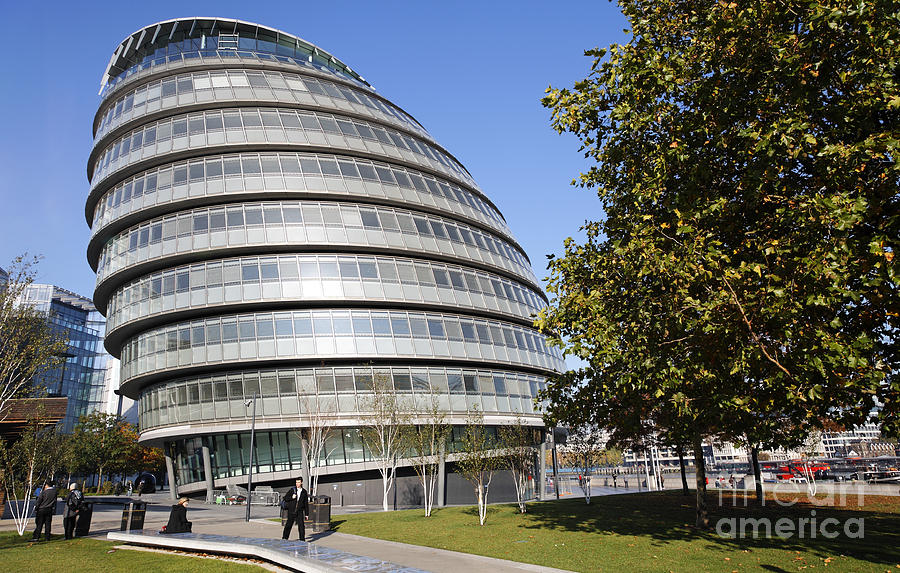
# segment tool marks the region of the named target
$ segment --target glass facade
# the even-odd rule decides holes
[[[95,137],[95,141],[104,137],[114,129],[132,119],[170,107],[194,103],[239,101],[270,102],[274,105],[284,102],[330,109],[339,109],[397,126],[402,129],[414,131],[419,136],[434,143],[429,134],[414,120],[400,109],[357,88],[321,79],[291,73],[263,71],[224,70],[209,72],[193,72],[147,83],[123,94],[110,104],[106,113],[101,119]]]
[[[533,316],[547,303],[529,262],[500,213],[465,168],[414,119],[336,58],[292,35],[251,24],[221,18],[164,21],[133,33],[117,50],[106,73],[88,168],[91,189],[84,210],[92,231],[87,257],[98,275],[95,303],[108,318],[106,344],[121,361],[121,393],[139,401],[141,438],[168,445],[181,487],[206,480],[202,451],[209,448],[213,480],[243,477],[249,461],[250,396],[257,396],[257,479],[300,469],[302,430],[323,415],[337,430],[319,461],[335,470],[370,458],[359,437],[359,420],[366,415],[375,380],[386,381],[409,410],[424,408],[433,395],[457,426],[477,406],[492,425],[521,416],[537,429],[542,423],[536,398],[548,375],[565,367],[559,353],[532,327]]]
[[[395,250],[418,251],[435,256],[447,256],[469,264],[486,265],[500,272],[506,271],[533,285],[537,283],[528,260],[515,244],[475,227],[446,218],[392,207],[364,205],[339,202],[279,201],[198,208],[155,218],[125,229],[105,242],[97,264],[98,284],[102,284],[111,275],[127,269],[140,268],[146,262],[202,251],[217,251],[255,245],[341,246],[351,253],[354,248],[372,247]]]
[[[200,59],[235,58],[253,61],[282,62],[311,71],[321,72],[366,86],[370,85],[345,64],[323,50],[295,36],[269,28],[242,21],[216,18],[212,19],[193,19],[164,21],[139,31],[120,45],[125,49],[116,52],[107,70],[101,94],[105,95],[122,83],[145,71],[175,63],[188,63]]]
[[[106,369],[109,356],[103,345],[104,318],[95,308],[91,300],[56,286],[45,284],[30,284],[23,293],[20,301],[47,315],[52,327],[66,339],[65,360],[62,366],[44,373],[38,384],[52,395],[66,396],[68,400],[66,415],[59,423],[63,432],[71,432],[80,416],[105,410],[107,397],[106,378]]]
[[[429,367],[331,367],[326,368],[287,368],[237,371],[193,377],[153,385],[142,391],[140,405],[140,427],[142,431],[169,426],[229,419],[246,415],[246,400],[254,394],[258,396],[257,415],[269,418],[290,418],[299,420],[311,412],[334,414],[365,414],[371,399],[373,379],[381,380],[397,392],[400,402],[410,409],[430,400],[435,393],[440,404],[446,411],[464,415],[473,407],[492,412],[534,414],[534,397],[544,386],[544,376],[492,369]]]
[[[220,479],[245,476],[250,463],[250,434],[245,432],[222,435],[184,438],[174,441],[176,476],[177,484],[201,483],[205,478],[202,456],[202,447],[209,447],[211,452],[211,469],[214,479]],[[254,438],[254,475],[288,471],[298,474],[302,469],[301,437],[297,431],[256,431]],[[364,443],[358,428],[342,428],[330,435],[325,448],[317,461],[313,459],[313,465],[324,467],[372,461],[373,457]],[[464,426],[453,426],[447,448],[450,453],[462,450]],[[497,426],[489,426],[485,429],[489,439],[497,439]]]
[[[219,155],[170,164],[143,172],[120,183],[100,197],[93,213],[92,237],[102,235],[108,225],[137,211],[176,202],[221,201],[223,195],[246,196],[260,193],[273,194],[348,196],[361,201],[390,201],[417,205],[426,210],[435,210],[479,224],[508,237],[512,235],[498,211],[481,196],[452,183],[448,183],[419,171],[359,158],[323,154],[281,153]]]
[[[258,149],[276,148],[288,143],[312,147],[320,146],[347,152],[355,151],[370,153],[430,170],[475,188],[474,180],[457,161],[432,144],[390,127],[324,112],[269,108],[232,108],[180,115],[148,123],[113,140],[103,147],[97,147],[92,155],[95,159],[90,168],[91,188],[95,190],[108,184],[109,177],[132,165],[153,162],[158,163],[179,152],[212,148],[243,147],[251,143]]]
[[[178,310],[202,309],[208,306],[252,302],[344,300],[385,301],[409,304],[446,304],[517,319],[537,314],[545,302],[537,291],[502,276],[457,265],[387,256],[345,255],[322,255],[255,256],[214,260],[176,267],[144,276],[117,289],[109,299],[108,328],[112,331],[123,325],[152,316],[169,315]]]
[[[328,309],[315,311],[273,312],[217,316],[150,329],[126,341],[121,350],[121,375],[123,383],[157,372],[167,372],[172,368],[185,368],[226,363],[236,364],[266,360],[324,359],[331,357],[348,357],[365,360],[376,357],[387,359],[406,357],[417,359],[445,358],[466,361],[484,360],[496,363],[549,370],[558,364],[558,354],[545,344],[543,337],[528,328],[493,320],[446,314],[356,309],[342,310]]]

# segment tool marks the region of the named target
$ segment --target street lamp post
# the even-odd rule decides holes
[[[249,465],[248,480],[248,491],[246,513],[246,522],[250,521],[252,494],[253,461],[255,434],[256,401],[257,395],[254,391],[252,398],[244,403],[248,407],[252,406],[251,436],[250,439]]]

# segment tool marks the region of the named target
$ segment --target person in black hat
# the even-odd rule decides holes
[[[282,508],[286,510],[286,520],[282,538],[283,540],[287,540],[296,520],[299,532],[299,540],[305,541],[305,528],[304,519],[309,515],[308,497],[308,493],[303,487],[303,482],[302,478],[297,478],[294,486],[285,495],[281,503]]]

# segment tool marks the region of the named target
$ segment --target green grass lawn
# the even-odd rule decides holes
[[[594,497],[590,506],[578,499],[528,504],[528,514],[517,515],[515,505],[490,506],[485,526],[479,526],[476,507],[454,507],[435,510],[431,518],[425,518],[421,510],[343,515],[332,517],[333,528],[340,532],[452,550],[577,571],[793,571],[807,570],[900,572],[900,498],[868,496],[864,507],[827,507],[809,504],[806,498],[790,507],[782,507],[770,500],[766,507],[743,507],[743,499],[734,507],[730,498],[725,498],[721,507],[715,494],[710,495],[711,522],[715,525],[718,519],[763,518],[787,518],[798,524],[798,518],[810,519],[815,509],[817,538],[809,538],[809,522],[805,522],[805,538],[722,538],[713,531],[699,531],[694,528],[694,497],[683,497],[679,491]],[[864,538],[852,540],[844,534],[843,525],[849,518],[864,520]],[[828,529],[840,531],[838,539],[823,539],[818,526],[827,518],[839,519],[841,525]]]
[[[142,551],[113,549],[120,543],[107,541],[83,538],[64,540],[62,536],[52,536],[50,542],[32,542],[30,530],[22,538],[15,532],[0,532],[0,571],[12,573],[49,573],[60,572],[71,573],[94,572],[100,573],[119,572],[181,573],[187,571],[202,573],[254,573],[265,571],[258,566],[189,556],[173,555]]]

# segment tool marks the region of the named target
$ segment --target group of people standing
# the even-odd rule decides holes
[[[297,478],[294,485],[284,495],[281,502],[285,523],[281,539],[287,540],[296,522],[298,530],[298,539],[305,542],[305,526],[304,521],[309,515],[309,496],[303,485],[303,478]],[[49,541],[50,537],[52,517],[56,511],[58,490],[53,480],[48,480],[40,490],[35,507],[35,528],[32,541],[41,541],[41,531],[44,535],[43,540]],[[69,487],[69,492],[65,500],[63,518],[65,539],[73,539],[78,517],[84,509],[84,497],[79,483],[71,483]],[[192,532],[192,522],[187,520],[187,507],[190,499],[182,497],[172,507],[168,522],[161,532],[168,533]]]
[[[36,501],[35,510],[35,529],[32,537],[32,541],[40,541],[42,529],[44,534],[43,540],[49,541],[51,532],[52,518],[56,511],[58,490],[53,480],[48,480],[44,485]],[[84,497],[79,483],[71,483],[69,487],[69,492],[65,500],[63,518],[65,539],[73,539],[77,520],[83,509],[84,503]]]

